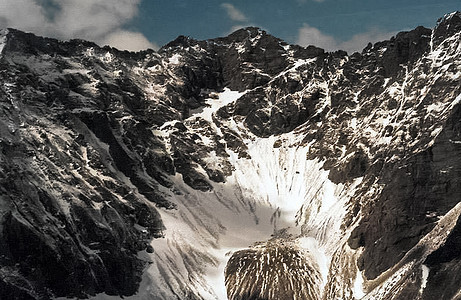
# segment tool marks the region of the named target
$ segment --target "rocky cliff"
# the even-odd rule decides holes
[[[0,299],[98,298],[102,293],[118,298],[149,299],[432,299],[457,299],[461,297],[461,217],[461,80],[461,13],[452,13],[440,19],[434,29],[419,27],[365,48],[361,53],[327,52],[313,46],[305,48],[288,44],[257,28],[244,28],[226,37],[203,41],[181,36],[159,50],[133,53],[78,40],[64,42],[10,29],[0,30]]]

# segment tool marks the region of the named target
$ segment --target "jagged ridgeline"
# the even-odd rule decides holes
[[[327,52],[319,48],[290,45],[256,28],[244,28],[224,38],[201,41],[182,36],[157,51],[127,52],[81,40],[59,41],[11,29],[0,30],[0,299],[53,299],[62,297],[104,299],[278,299],[461,299],[461,13],[457,12],[441,18],[433,29],[419,27],[365,48],[361,53]]]

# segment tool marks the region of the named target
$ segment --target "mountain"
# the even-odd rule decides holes
[[[367,47],[361,53],[327,52],[312,45],[306,48],[288,44],[253,26],[239,30],[226,37],[200,41],[182,35],[157,51],[127,52],[81,40],[60,41],[10,29],[0,30],[0,299],[51,299],[62,298],[121,299],[383,299],[461,299],[461,12],[456,12],[440,18],[433,30],[421,27]]]

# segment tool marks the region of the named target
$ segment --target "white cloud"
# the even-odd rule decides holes
[[[34,29],[32,28],[40,29],[39,25],[44,25],[48,22],[44,14],[43,15],[42,7],[38,5],[35,1],[31,0],[2,0],[0,3],[0,28],[12,27],[22,29],[20,28]]]
[[[345,50],[350,54],[354,52],[360,52],[369,42],[373,43],[388,39],[396,33],[394,32],[385,32],[374,28],[362,33],[354,35],[351,39],[344,41],[338,40],[331,36],[323,33],[318,29],[307,24],[303,24],[303,27],[299,28],[298,35],[297,44],[304,46],[313,45],[325,49],[326,51]]]
[[[248,20],[246,16],[239,10],[233,5],[229,3],[223,3],[222,2],[221,7],[225,9],[229,18],[234,21],[241,22],[245,22]]]
[[[343,49],[350,53],[363,50],[367,45],[370,41],[373,44],[377,42],[387,40],[396,34],[396,32],[384,32],[374,28],[366,32],[354,35],[350,40],[344,41],[339,44],[339,49]]]
[[[303,27],[300,28],[298,32],[298,37],[297,44],[304,46],[313,45],[324,49],[329,51],[337,49],[338,42],[332,37],[328,35],[323,34],[319,29],[312,27],[307,24],[303,24]]]
[[[106,45],[106,44],[119,49],[123,49],[133,51],[137,51],[144,50],[148,48],[155,49],[159,49],[158,45],[154,44],[147,40],[147,39],[143,34],[136,32],[132,32],[124,30],[119,30],[112,33],[107,36],[103,42],[101,42],[101,45]]]
[[[150,43],[140,32],[131,32],[123,30],[122,26],[137,15],[140,0],[41,0],[48,5],[40,5],[38,0],[0,0],[0,28],[10,27],[33,32],[37,34],[64,39],[79,38],[93,41],[102,45],[107,43],[120,49],[139,50],[143,47],[155,48],[155,44]],[[49,14],[49,3],[53,5],[53,13],[50,19]]]
[[[229,3],[223,3],[222,2],[221,7],[225,9],[226,12],[228,17],[233,21],[233,25],[231,27],[225,34],[227,35],[232,33],[240,29],[252,26],[258,26],[253,23],[246,17],[244,13],[237,9],[236,7]]]

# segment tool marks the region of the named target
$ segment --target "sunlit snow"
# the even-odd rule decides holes
[[[181,58],[182,58],[180,54],[174,54],[173,56],[169,58],[169,63],[175,65],[177,65],[181,63]]]
[[[427,282],[430,270],[426,265],[422,265],[421,267],[422,277],[422,281],[420,291],[420,293],[421,295],[426,287]]]

